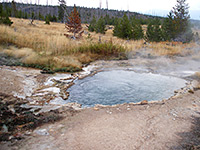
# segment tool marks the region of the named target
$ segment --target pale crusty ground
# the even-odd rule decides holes
[[[7,94],[13,94],[13,92],[22,93],[23,91],[23,86],[22,81],[23,83],[23,78],[16,73],[12,70],[8,70],[1,68],[0,67],[0,72],[1,80],[0,85],[1,89],[0,87],[0,92]]]
[[[82,110],[74,116],[66,118],[53,124],[47,124],[39,127],[27,137],[23,140],[19,141],[15,144],[11,143],[0,143],[0,150],[19,150],[76,150],[134,150],[132,149],[151,150],[186,149],[186,146],[192,144],[196,140],[198,144],[198,139],[193,131],[195,120],[199,118],[200,106],[200,91],[195,91],[195,94],[188,93],[181,96],[164,101],[145,105],[124,104],[113,107],[100,107],[86,109]],[[14,71],[7,70],[3,72],[1,69],[0,74],[3,75],[0,82],[1,84],[1,92],[12,92],[13,90],[20,91],[24,85],[22,81],[23,77]],[[48,135],[39,135],[36,131],[41,129],[46,129]],[[13,77],[12,84],[9,83]]]
[[[42,85],[45,81],[48,75],[44,75],[40,73],[40,70],[33,69],[29,68],[18,67],[0,66],[0,92],[3,93],[10,95],[13,95],[25,98],[26,96],[30,96],[34,91],[34,90],[40,86],[41,83]]]

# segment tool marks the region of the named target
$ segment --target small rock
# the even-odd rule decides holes
[[[194,94],[194,90],[190,89],[189,88],[188,92]]]
[[[2,127],[2,132],[7,133],[8,131],[8,127],[4,124]]]
[[[193,104],[193,107],[197,107],[197,105],[195,104]]]
[[[71,109],[70,108],[68,105],[65,105],[57,109],[58,113],[62,113],[67,111]]]
[[[55,132],[55,130],[53,129],[48,130],[51,132]]]
[[[40,129],[35,131],[36,134],[45,136],[49,135],[49,134],[47,130],[48,129]]]
[[[8,140],[9,138],[9,140],[14,139],[14,136],[10,135],[12,136],[9,136]]]
[[[15,146],[14,147],[13,145],[12,150],[19,150],[19,147]]]
[[[193,88],[196,89],[200,89],[200,83],[198,81],[194,80],[195,81],[191,81],[193,82],[191,83]]]
[[[31,135],[33,133],[29,131],[27,131],[26,130],[25,135]]]
[[[148,101],[146,100],[144,100],[139,104],[144,105],[148,104]]]
[[[175,89],[174,93],[178,93],[177,89],[176,91]]]
[[[74,85],[74,82],[70,82],[67,86],[67,88],[69,88]]]
[[[76,110],[78,110],[82,109],[82,104],[76,103],[67,103],[65,106],[71,107]]]
[[[92,108],[96,111],[98,111],[100,109],[96,107]]]
[[[63,100],[67,100],[69,96],[69,94],[66,90],[66,92],[61,93],[61,96]]]
[[[16,133],[13,135],[15,139],[22,139],[22,138],[24,134],[23,134],[19,132],[17,133]]]
[[[63,80],[70,80],[74,79],[72,76],[71,77],[60,79]]]
[[[14,114],[15,114],[15,109],[9,106],[8,105],[9,110]]]
[[[108,110],[106,111],[108,114],[112,114],[112,112]]]
[[[115,108],[119,111],[120,111],[120,108]]]

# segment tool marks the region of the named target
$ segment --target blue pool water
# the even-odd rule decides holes
[[[91,107],[95,105],[95,104],[112,105],[133,102],[139,102],[145,100],[151,101],[154,100],[160,100],[168,98],[174,95],[174,91],[181,88],[185,86],[186,81],[182,79],[174,77],[159,75],[160,74],[142,73],[136,73],[132,71],[120,70],[114,70],[110,71],[106,71],[97,73],[93,76],[84,78],[85,79],[75,81],[75,85],[68,89],[70,93],[68,100],[68,102],[76,102],[81,104],[85,107]]]

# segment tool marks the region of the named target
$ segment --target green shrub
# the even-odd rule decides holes
[[[45,24],[46,24],[50,25],[50,21],[48,16],[46,16],[45,20]]]
[[[7,16],[5,17],[0,17],[0,24],[4,24],[10,26],[14,23],[8,18],[10,17]]]
[[[3,24],[11,26],[13,23],[9,18],[8,15],[7,11],[4,11],[3,8],[2,4],[0,4],[0,24]]]
[[[156,20],[152,20],[148,25],[145,38],[146,41],[155,42],[159,42],[163,40],[161,27],[160,26],[161,24],[159,19],[154,19]]]
[[[122,19],[115,20],[115,27],[113,33],[113,35],[123,39],[131,39],[138,40],[143,38],[144,34],[142,28],[142,27],[139,21],[134,18],[131,19],[131,21],[129,20],[127,15],[125,13]]]
[[[97,22],[95,26],[95,29],[94,29],[96,33],[106,34],[105,33],[106,31],[105,26],[106,28],[105,21],[102,16],[101,17]]]
[[[96,19],[94,15],[92,20],[93,21],[91,21],[89,26],[88,29],[90,32],[94,32],[95,30],[96,23]]]
[[[163,31],[163,36],[164,40],[175,41],[184,42],[182,43],[189,42],[192,40],[193,40],[194,35],[191,28],[190,22],[189,7],[185,0],[177,0],[177,4],[175,6],[169,14],[167,18],[164,21],[162,29]]]
[[[126,55],[125,54],[125,50],[126,52],[125,48],[119,45],[113,45],[115,44],[108,42],[110,43],[93,43],[87,46],[82,46],[77,49],[76,52],[82,53],[86,53],[89,52],[93,54],[97,54],[102,56],[104,57],[111,56],[118,57],[123,55],[125,59]]]
[[[52,71],[57,72],[67,72],[72,73],[81,71],[83,69],[77,68],[79,67],[67,66],[69,67],[57,68]]]
[[[133,29],[131,24],[126,14],[124,14],[123,18],[118,20],[116,23],[113,33],[113,35],[119,37],[119,38],[128,39],[132,39],[133,37],[133,32],[132,28]]]

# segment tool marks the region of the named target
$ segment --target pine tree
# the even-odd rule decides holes
[[[31,26],[33,24],[35,17],[35,13],[33,11],[31,14]]]
[[[183,32],[187,30],[188,23],[189,17],[190,19],[188,8],[189,10],[189,7],[187,3],[186,5],[186,0],[177,0],[177,3],[175,7],[174,6],[172,11],[174,15],[174,19],[176,27],[175,30],[178,32],[176,33],[180,33]]]
[[[153,41],[155,35],[154,34],[153,24],[154,23],[150,22],[147,27],[147,29],[145,39],[147,41]]]
[[[60,4],[58,12],[58,19],[62,22],[64,22],[65,18],[66,6],[66,1],[64,0],[58,0],[59,4]]]
[[[127,15],[125,14],[124,13],[123,19],[121,21],[121,26],[120,24],[121,28],[120,34],[121,38],[128,39],[132,39],[133,37],[132,25],[131,24],[129,20]]]
[[[57,18],[54,14],[53,16],[52,16],[50,21],[53,22],[57,22],[58,19]]]
[[[44,16],[39,12],[39,15],[38,16],[39,20],[44,20]]]
[[[113,35],[119,37],[120,37],[121,31],[121,26],[120,25],[121,19],[117,18],[115,18],[114,22],[114,26]]]
[[[73,37],[76,38],[76,33],[80,33],[80,32],[82,29],[81,23],[81,19],[75,5],[74,4],[74,8],[73,10],[70,14],[68,18],[67,22],[65,26],[68,30],[68,32],[72,32],[73,33]]]
[[[142,27],[140,24],[135,24],[133,27],[133,38],[134,40],[138,40],[143,39],[144,35]]]
[[[50,25],[50,21],[49,16],[48,14],[45,18],[45,24],[46,24]]]
[[[186,0],[177,0],[177,3],[173,9],[168,16],[163,25],[163,31],[165,39],[167,39],[175,41],[186,42],[190,42],[193,38],[193,34],[189,20],[190,19],[189,10],[188,10],[189,8],[188,3],[187,5]],[[168,37],[167,35],[168,33]]]
[[[164,21],[162,25],[163,39],[165,41],[170,41],[174,39],[175,39],[176,33],[174,21],[173,16],[171,11],[165,20],[164,18]]]
[[[159,19],[154,19],[156,20],[152,20],[148,25],[146,33],[145,40],[152,42],[159,42],[163,40],[162,35],[162,31],[160,26],[161,24]]]
[[[53,19],[50,13],[46,16],[48,18],[49,22],[53,20]]]
[[[5,14],[10,17],[12,16],[12,8],[11,8],[6,5],[5,8]]]
[[[28,15],[27,12],[25,12],[24,19],[28,19]]]
[[[18,12],[17,11],[16,4],[14,0],[12,0],[11,4],[12,6],[12,15],[13,17],[17,17]]]
[[[123,18],[117,21],[117,25],[116,23],[113,33],[113,35],[119,37],[119,38],[128,39],[133,39],[133,28],[126,14],[124,14]]]
[[[105,34],[106,31],[105,26],[106,28],[105,21],[102,16],[101,16],[99,20],[97,22],[95,28],[95,32],[98,33]]]
[[[96,21],[96,17],[94,15],[92,20],[93,21],[91,21],[89,26],[88,29],[90,32],[94,32],[95,31]]]
[[[104,16],[105,23],[106,25],[110,25],[111,24],[111,20],[109,15],[107,13],[105,17]]]
[[[3,6],[4,5],[0,4],[0,16],[3,16]]]
[[[140,23],[140,20],[139,20],[134,17],[134,18],[131,19],[133,30],[133,38],[134,40],[138,40],[143,39],[144,35],[142,27]]]
[[[58,18],[63,24],[64,20],[64,11],[61,6],[59,6],[58,14]]]
[[[8,15],[7,11],[4,11],[2,4],[0,4],[0,24],[3,24],[11,26],[13,23],[9,18]]]
[[[157,42],[163,41],[162,40],[162,35],[161,24],[159,19],[156,19],[155,21],[154,30],[155,34],[154,41]]]
[[[24,17],[21,15],[23,15],[21,10],[18,11],[18,16],[16,17],[20,18]]]

